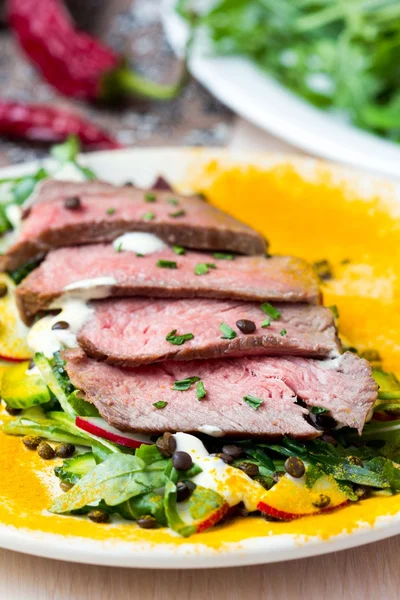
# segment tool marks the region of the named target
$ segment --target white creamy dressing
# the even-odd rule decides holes
[[[19,231],[21,225],[22,217],[22,212],[21,207],[16,204],[10,204],[9,206],[5,207],[5,211],[7,218],[15,231]]]
[[[71,162],[66,162],[62,166],[52,173],[52,179],[61,181],[76,182],[84,182],[88,179],[86,177],[75,163]]]
[[[114,248],[119,252],[124,251],[145,255],[160,251],[166,248],[168,246],[159,237],[151,233],[141,232],[130,232],[122,235],[115,239],[113,243]]]
[[[110,288],[117,284],[117,280],[111,276],[103,276],[100,277],[82,280],[66,285],[63,289],[64,296],[76,298],[83,300],[106,298],[110,293]],[[57,308],[58,306],[52,306],[52,308]],[[60,302],[56,301],[56,305]]]
[[[239,469],[227,465],[223,460],[216,456],[210,455],[201,441],[194,436],[183,433],[176,433],[174,436],[177,443],[177,451],[183,451],[189,454],[192,458],[194,463],[198,465],[203,471],[193,478],[193,482],[197,485],[210,489],[220,494],[230,506],[234,506],[241,502],[243,502],[248,511],[255,511],[260,500],[265,497],[266,491],[258,482],[254,481]]]
[[[35,323],[30,330],[27,337],[27,341],[29,346],[33,352],[41,352],[48,358],[52,357],[54,353],[59,351],[64,348],[73,348],[77,346],[77,334],[93,311],[84,300],[77,298],[67,298],[63,299],[59,299],[56,303],[61,312],[55,316],[46,316]],[[52,329],[52,326],[59,321],[66,321],[69,325],[68,329]]]
[[[199,427],[199,432],[208,435],[212,437],[221,437],[225,434],[224,433],[219,427],[211,425],[205,425]]]

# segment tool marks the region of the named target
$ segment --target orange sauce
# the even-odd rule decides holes
[[[215,160],[193,171],[189,178],[194,189],[203,190],[214,204],[257,228],[269,239],[271,252],[297,255],[312,261],[326,259],[331,262],[335,277],[323,287],[325,304],[338,306],[340,317],[340,330],[352,344],[361,349],[372,348],[379,349],[386,369],[398,371],[400,352],[400,223],[387,203],[376,196],[366,202],[333,178],[329,169],[321,167],[313,180],[303,179],[289,163],[271,169],[230,167],[226,169]],[[57,489],[57,482],[51,474],[56,462],[46,463],[33,452],[26,449],[19,439],[0,434],[0,523],[33,530],[101,540],[115,540],[181,544],[189,541],[171,535],[167,530],[142,530],[131,523],[107,525],[95,524],[84,518],[56,516],[46,512]],[[338,511],[285,523],[270,523],[258,518],[240,519],[193,536],[190,541],[218,549],[225,543],[274,534],[291,534],[301,536],[321,536],[324,540],[343,531],[352,532],[362,522],[372,525],[378,516],[396,514],[400,509],[400,495],[388,497],[373,498],[349,505]]]

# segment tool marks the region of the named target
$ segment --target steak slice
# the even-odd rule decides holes
[[[252,255],[265,253],[265,241],[259,233],[198,197],[178,195],[169,191],[155,190],[151,192],[133,187],[116,187],[100,182],[77,183],[56,181],[45,181],[40,187],[22,225],[19,236],[0,261],[1,270],[12,270],[33,259],[42,257],[51,250],[59,247],[112,241],[123,233],[134,231],[143,231],[153,233],[168,243],[203,250],[223,250]],[[80,200],[80,208],[73,210],[65,207],[65,199],[77,196]],[[143,216],[150,212],[154,215],[152,220],[146,220]],[[151,193],[152,202],[145,201]],[[175,204],[171,205],[171,196]]]
[[[297,397],[310,406],[325,407],[338,422],[356,428],[360,432],[377,396],[377,386],[371,375],[371,367],[366,361],[351,353],[346,353],[337,358],[322,361],[298,357],[258,357],[184,362],[169,362],[132,369],[113,366],[90,359],[80,350],[68,350],[63,353],[68,374],[73,384],[84,393],[87,400],[96,406],[104,419],[119,429],[148,433],[156,433],[165,431],[202,432],[212,431],[219,435],[278,437],[286,434],[298,438],[313,438],[320,433],[304,418],[309,411],[296,403]],[[186,391],[172,390],[174,382],[195,376],[201,379],[207,393],[200,402],[196,396],[196,382]],[[253,396],[263,401],[257,411],[244,401],[244,396]],[[168,402],[165,408],[157,409],[153,404],[160,401]]]
[[[67,292],[76,296],[83,293],[87,299],[121,296],[144,296],[178,298],[199,297],[230,299],[316,303],[320,301],[319,283],[314,271],[305,261],[293,257],[275,256],[267,259],[263,256],[237,257],[233,260],[217,260],[210,254],[190,252],[178,257],[170,247],[140,258],[131,252],[117,252],[111,244],[65,248],[51,252],[40,266],[24,279],[17,289],[17,299],[22,317],[28,324],[37,312],[45,309],[58,297]],[[201,263],[215,264],[215,268],[209,268],[209,272],[203,275],[195,275],[195,266]],[[160,261],[170,261],[162,264],[176,263],[177,268],[164,268],[157,266]]]
[[[270,320],[270,327],[260,327],[267,316],[261,309],[259,304],[201,299],[165,300],[150,300],[145,298],[125,299],[92,302],[93,313],[80,331],[78,337],[79,344],[89,356],[117,365],[134,366],[168,360],[186,360],[255,355],[296,355],[316,357],[338,356],[340,349],[332,312],[328,309],[320,306],[279,304],[274,306],[281,312],[279,320]],[[194,338],[176,346],[165,338],[174,329],[177,335],[191,332]],[[235,323],[241,319],[251,320],[256,326],[254,333],[244,334]],[[228,324],[236,334],[235,339],[224,339],[219,328],[222,322]]]

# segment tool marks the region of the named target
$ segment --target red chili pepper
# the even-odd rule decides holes
[[[58,109],[45,105],[33,105],[14,102],[0,101],[0,135],[22,139],[48,142],[49,143],[60,142],[66,139],[69,135],[74,134],[78,137],[84,147],[92,149],[113,149],[122,147],[117,140],[107,133],[78,115],[62,109]]]
[[[157,99],[170,99],[178,94],[186,78],[186,73],[176,85],[162,85],[149,81],[127,67],[123,58],[115,53],[109,48],[86,33],[77,30],[62,0],[8,0],[9,23],[19,43],[27,55],[48,82],[64,95],[90,101],[120,99],[124,97],[141,97]]]

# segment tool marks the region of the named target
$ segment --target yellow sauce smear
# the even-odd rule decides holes
[[[261,231],[269,239],[271,252],[297,255],[312,261],[326,259],[332,263],[335,278],[323,288],[325,305],[338,305],[341,331],[352,344],[361,349],[379,348],[385,369],[397,370],[400,356],[400,282],[397,275],[400,271],[400,221],[392,215],[390,207],[376,196],[366,202],[333,180],[329,169],[321,168],[311,181],[304,180],[291,165],[280,165],[269,170],[233,167],[226,169],[214,161],[195,170],[190,179],[193,188],[206,191],[210,201]],[[0,435],[0,523],[38,531],[105,540],[184,544],[189,542],[171,535],[167,530],[144,531],[132,523],[106,525],[95,524],[84,518],[55,516],[45,511],[51,504],[57,485],[53,491],[44,483],[46,473],[50,474],[57,462],[46,463],[33,452],[25,449],[20,439]],[[300,536],[320,536],[325,539],[342,532],[353,532],[360,522],[372,525],[379,516],[392,515],[400,511],[400,495],[389,497],[373,498],[353,504],[334,512],[301,519],[286,523],[270,523],[260,518],[240,519],[194,536],[189,541],[217,549],[226,543],[275,534],[292,534]]]

